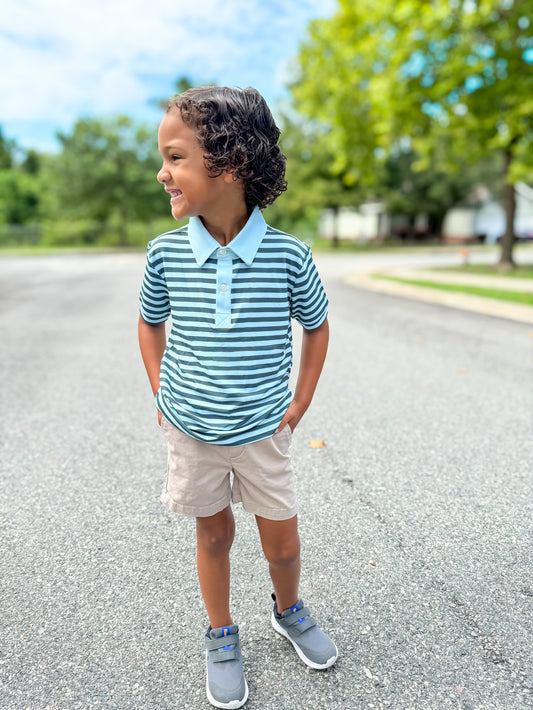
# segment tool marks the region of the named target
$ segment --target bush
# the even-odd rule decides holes
[[[161,234],[175,229],[185,222],[177,223],[171,218],[159,218],[149,222],[131,222],[121,226],[116,220],[106,223],[93,220],[71,220],[47,221],[40,224],[0,225],[0,247],[38,246],[47,247],[96,247],[113,248],[130,247],[144,250],[148,242]]]
[[[42,235],[42,229],[41,225],[32,223],[26,224],[0,224],[0,247],[34,246],[40,243]]]
[[[77,220],[73,221],[61,220],[63,221],[45,222],[42,226],[42,237],[40,243],[43,246],[79,246],[96,245],[103,232],[104,225],[97,221],[93,220]]]

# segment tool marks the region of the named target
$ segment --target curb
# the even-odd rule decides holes
[[[475,312],[485,315],[507,319],[523,323],[533,324],[533,306],[512,303],[484,297],[417,286],[390,281],[372,277],[376,275],[387,275],[400,277],[400,272],[396,270],[368,273],[353,273],[345,278],[345,282],[351,286],[388,295],[437,304],[448,307]],[[409,270],[411,277],[415,276],[421,277],[422,271]],[[522,290],[530,290],[526,287]],[[511,288],[507,290],[517,290]]]

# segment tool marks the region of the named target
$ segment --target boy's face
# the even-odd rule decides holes
[[[163,159],[163,165],[157,176],[158,181],[164,184],[166,192],[170,194],[171,211],[174,218],[178,221],[187,217],[197,216],[207,218],[220,212],[226,201],[226,190],[229,183],[233,182],[232,176],[225,173],[218,177],[210,177],[204,163],[203,150],[197,139],[195,131],[183,122],[177,109],[171,109],[164,117],[159,128],[159,150]]]

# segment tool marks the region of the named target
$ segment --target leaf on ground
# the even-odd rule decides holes
[[[310,448],[321,448],[325,447],[325,443],[321,440],[311,440],[309,443]]]

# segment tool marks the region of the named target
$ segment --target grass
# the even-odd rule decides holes
[[[439,283],[423,280],[401,278],[382,275],[375,275],[374,277],[411,285],[442,290],[446,291],[463,293],[527,305],[533,305],[533,294],[528,293],[481,287]]]
[[[533,265],[529,265],[519,266],[515,269],[511,271],[499,271],[497,265],[468,264],[470,265],[454,267],[438,267],[431,270],[442,272],[450,272],[466,274],[483,275],[513,278],[518,278],[533,279]]]

